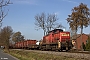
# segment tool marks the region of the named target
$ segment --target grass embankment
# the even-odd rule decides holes
[[[15,50],[10,50],[9,54],[10,54],[15,57],[19,59],[20,60],[81,60],[79,59],[71,58],[60,56],[58,56],[50,54],[37,53],[32,51],[33,52],[29,51],[25,51],[21,50],[23,51]]]

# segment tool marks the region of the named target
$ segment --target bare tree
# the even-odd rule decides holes
[[[68,18],[67,19],[67,20],[70,26],[70,28],[76,30],[77,33],[77,30],[80,26],[81,30],[81,48],[83,51],[82,43],[82,39],[83,27],[88,27],[89,24],[90,26],[90,10],[87,6],[86,4],[80,3],[80,5],[78,6],[73,8],[72,10],[72,14],[68,16],[70,17]]]
[[[48,34],[46,33],[48,32],[52,29],[60,28],[64,27],[59,23],[57,23],[58,19],[56,15],[54,14],[48,14],[46,15],[45,13],[41,13],[41,15],[37,14],[35,17],[35,24],[40,30],[40,28],[44,30],[44,35]]]
[[[46,25],[46,29],[48,33],[51,29],[61,28],[65,28],[66,27],[62,26],[63,25],[57,22],[59,19],[58,19],[56,14],[48,14],[47,16]]]
[[[5,17],[7,14],[6,12],[5,14],[5,7],[9,5],[10,3],[11,5],[10,0],[0,0],[0,28],[2,24],[2,21]]]
[[[13,33],[13,31],[11,27],[9,26],[7,26],[2,29],[0,34],[1,40],[3,43],[3,44],[8,51],[9,48],[9,43],[11,36]]]
[[[45,36],[46,28],[45,30],[46,26],[45,25],[46,17],[45,13],[40,14],[42,15],[37,14],[35,17],[35,24],[38,28],[39,29],[43,29],[44,33]]]

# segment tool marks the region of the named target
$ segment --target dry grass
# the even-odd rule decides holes
[[[52,54],[46,54],[33,52],[25,51],[21,50],[23,51],[15,50],[10,50],[10,52],[9,53],[17,58],[21,60],[79,60],[81,59],[70,58],[61,56],[57,56]]]

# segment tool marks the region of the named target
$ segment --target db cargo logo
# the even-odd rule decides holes
[[[69,34],[63,33],[62,32],[61,36],[69,36]]]

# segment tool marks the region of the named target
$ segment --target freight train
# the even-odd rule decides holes
[[[39,42],[36,40],[27,40],[15,43],[14,48],[22,49],[26,48],[24,49],[34,49],[47,50],[56,50],[60,51],[65,50],[67,51],[71,49],[72,47],[72,43],[70,39],[70,32],[66,32],[61,29],[55,29],[51,31],[49,31],[47,35],[43,36],[43,39]]]

